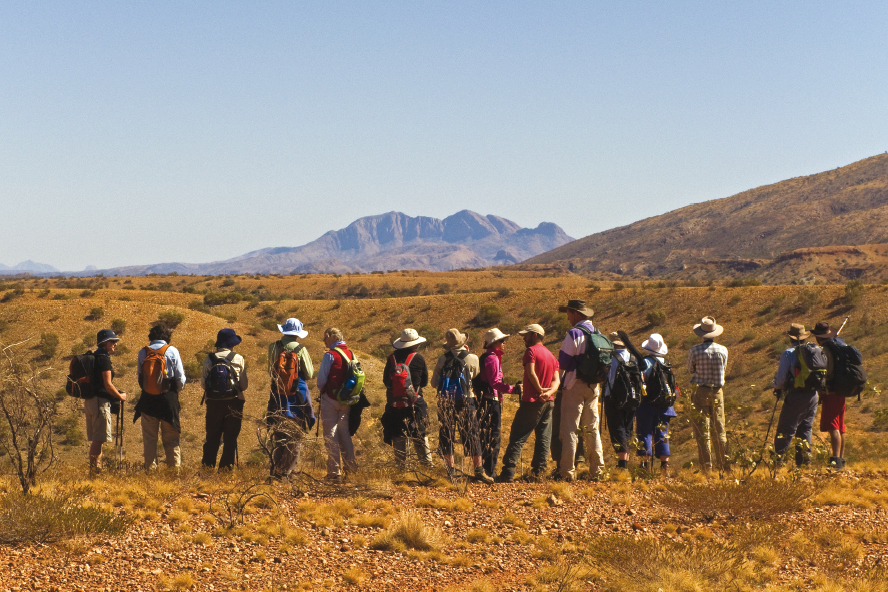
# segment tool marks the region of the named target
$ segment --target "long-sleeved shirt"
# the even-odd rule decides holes
[[[170,380],[170,389],[180,392],[186,383],[186,379],[182,359],[177,349],[170,345],[165,352],[166,366],[167,376]],[[138,356],[137,374],[141,378],[142,370],[142,365],[146,356],[144,348],[139,351]],[[148,347],[156,351],[168,343],[162,340],[155,340],[150,342]]]
[[[608,380],[604,387],[603,397],[607,397],[610,396],[611,386],[615,381],[618,367],[620,363],[625,363],[630,361],[630,353],[625,349],[614,349],[612,356],[612,359],[608,374]]]
[[[794,370],[798,361],[798,356],[797,349],[799,344],[794,342],[792,346],[784,351],[780,358],[774,381],[774,388],[782,390],[792,390],[808,392],[817,392],[812,389],[806,388],[796,388],[794,384],[795,379]]]
[[[471,398],[475,396],[472,390],[472,380],[479,375],[480,371],[479,358],[474,354],[469,353],[464,359],[467,371],[469,375],[467,387],[469,392],[463,394],[467,398]],[[437,389],[439,384],[443,369],[449,357],[446,352],[438,358],[429,383],[431,387]],[[447,353],[452,353],[456,355],[468,348],[464,346]]]
[[[585,334],[578,328],[582,326],[592,332],[596,331],[594,325],[588,320],[583,320],[568,331],[560,349],[558,359],[560,369],[564,372],[563,379],[564,389],[568,389],[572,388],[576,380],[576,369],[580,360],[585,353],[586,349],[586,339]]]
[[[310,356],[305,347],[301,347],[297,355],[299,366],[299,379],[306,381],[314,377],[314,367]],[[281,339],[270,344],[268,348],[268,352],[269,374],[271,374],[272,365],[275,363],[280,353],[281,343],[285,346],[289,346],[298,342],[297,337],[288,335],[282,335]],[[296,346],[290,346],[291,349]]]
[[[403,363],[409,357],[411,353],[414,353],[409,366],[409,370],[412,384],[417,393],[421,395],[422,388],[426,387],[428,383],[428,371],[426,362],[421,354],[407,351],[402,349],[392,352],[397,363]],[[392,381],[391,374],[394,369],[390,356],[383,371],[383,383],[387,390],[387,396],[391,396]]]
[[[345,345],[345,341],[337,341],[330,345],[327,351],[323,354],[319,370],[317,376],[317,385],[319,390],[323,390],[328,380],[331,367],[334,361],[334,352],[330,351],[339,346]]]
[[[237,399],[244,400],[243,391],[247,390],[248,386],[248,380],[244,358],[239,354],[237,354],[226,348],[216,348],[216,355],[221,358],[227,358],[235,373],[237,384]],[[200,382],[202,388],[206,391],[206,380],[213,365],[212,357],[208,355],[204,360]]]
[[[693,347],[688,351],[687,370],[692,376],[691,382],[696,385],[716,387],[722,387],[725,383],[725,375],[728,357],[728,352],[727,348],[710,340],[705,340],[704,342]]]
[[[480,378],[489,385],[493,392],[493,395],[500,401],[502,401],[504,392],[510,394],[513,392],[513,387],[503,382],[502,364],[501,360],[503,353],[501,349],[490,349],[487,356],[481,356],[484,358],[480,372]]]

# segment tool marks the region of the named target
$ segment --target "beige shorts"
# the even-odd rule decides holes
[[[112,442],[114,430],[112,421],[111,402],[98,396],[84,401],[84,409],[86,417],[86,425],[87,441],[92,442]]]

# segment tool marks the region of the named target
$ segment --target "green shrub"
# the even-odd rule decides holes
[[[92,307],[87,317],[86,316],[87,320],[96,321],[102,319],[104,315],[104,311],[102,307]]]
[[[37,348],[40,353],[40,357],[44,359],[48,359],[52,358],[56,355],[60,340],[57,334],[49,332],[45,332],[41,334],[41,338],[38,344]]]
[[[278,325],[277,321],[273,318],[265,318],[260,322],[260,326],[269,331],[278,331]]]
[[[872,424],[871,429],[876,430],[888,430],[888,408],[876,410],[873,414],[872,419]]]
[[[185,318],[184,314],[175,310],[168,310],[160,313],[158,316],[159,321],[166,325],[171,329],[176,328]]]
[[[16,298],[20,297],[24,295],[24,288],[19,286],[11,290],[6,292],[0,300],[0,302],[8,302]]]
[[[127,323],[125,319],[117,318],[112,321],[110,326],[111,330],[115,332],[118,336],[124,334],[126,329]]]
[[[211,311],[210,307],[203,302],[199,300],[192,300],[188,305],[189,309],[209,314]]]
[[[206,306],[216,306],[224,304],[232,304],[240,302],[242,298],[241,294],[234,292],[209,292],[204,295],[203,301]]]
[[[654,327],[662,325],[666,323],[667,316],[664,310],[660,309],[656,309],[651,311],[646,314],[646,319],[649,324],[649,326]]]
[[[476,315],[471,322],[477,326],[484,326],[491,327],[495,325],[503,318],[504,314],[502,310],[496,304],[483,304]]]
[[[195,382],[199,381],[202,375],[202,364],[195,362],[187,362],[183,364],[187,381],[191,381]]]
[[[860,280],[849,280],[846,284],[843,299],[844,303],[849,306],[853,306],[857,304],[863,294],[864,286]]]
[[[77,356],[75,355],[80,355],[85,353],[90,348],[82,342],[79,342],[74,344],[71,348],[71,354]]]
[[[95,291],[90,289],[85,289],[78,295],[82,298],[89,298],[94,296],[95,295]]]

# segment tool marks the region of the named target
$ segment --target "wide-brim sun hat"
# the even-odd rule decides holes
[[[795,340],[805,340],[810,336],[810,332],[806,330],[803,324],[799,324],[793,323],[787,333],[788,336]]]
[[[489,329],[485,334],[484,339],[484,347],[487,348],[498,342],[503,341],[509,337],[509,334],[505,334],[497,328]]]
[[[541,325],[537,324],[529,324],[523,329],[517,332],[518,334],[523,335],[530,333],[535,333],[541,337],[545,337],[545,331]]]
[[[608,337],[613,344],[613,345],[625,348],[625,344],[622,340],[617,332],[611,332]]]
[[[825,322],[819,322],[812,328],[811,333],[815,338],[824,339],[832,339],[837,335],[837,331],[831,329],[829,323]]]
[[[704,338],[713,338],[722,334],[724,329],[721,325],[718,325],[714,317],[709,316],[702,318],[700,323],[694,325],[693,332],[697,335]]]
[[[459,332],[457,328],[451,328],[445,334],[445,342],[442,344],[444,348],[448,350],[460,348],[467,342],[467,335]]]
[[[427,341],[426,338],[420,336],[417,331],[411,328],[405,328],[402,332],[400,337],[394,341],[392,345],[396,349],[400,349],[413,346]]]
[[[242,338],[236,334],[235,330],[231,328],[224,328],[218,332],[216,341],[213,347],[229,349],[240,344],[242,342]]]
[[[103,329],[99,331],[98,330],[96,342],[98,346],[106,342],[111,341],[119,341],[120,339],[113,330],[109,329]]]
[[[660,356],[665,356],[668,352],[668,348],[661,334],[650,334],[650,337],[641,344],[641,348],[653,354]]]
[[[588,318],[593,318],[595,311],[591,308],[586,306],[586,302],[583,300],[574,299],[568,301],[567,305],[559,306],[558,311],[563,312],[574,311]]]
[[[307,338],[308,332],[303,329],[303,324],[296,318],[290,318],[282,325],[277,325],[280,332],[284,335],[289,335],[301,338]]]

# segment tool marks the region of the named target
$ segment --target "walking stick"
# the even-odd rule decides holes
[[[778,404],[782,394],[780,390],[776,391],[775,403],[769,423],[765,438],[758,462],[754,466],[752,470],[747,477],[748,478],[755,472],[763,460],[764,452],[767,447],[770,432],[773,422]]]

